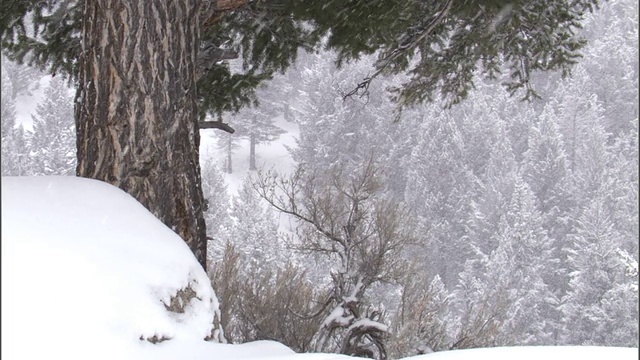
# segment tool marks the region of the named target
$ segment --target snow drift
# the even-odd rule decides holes
[[[2,177],[2,205],[3,295],[3,310],[8,327],[4,344],[14,348],[14,358],[32,359],[31,352],[44,345],[67,354],[75,352],[85,358],[94,358],[96,349],[108,339],[125,344],[137,344],[141,349],[148,340],[154,342],[172,339],[200,340],[213,334],[218,304],[206,274],[182,239],[158,220],[133,198],[118,188],[99,181],[72,177],[38,177],[22,178]]]

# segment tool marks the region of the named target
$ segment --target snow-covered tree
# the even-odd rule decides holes
[[[2,75],[2,91],[0,100],[1,104],[1,172],[3,176],[14,176],[27,175],[29,168],[28,155],[29,151],[26,142],[24,129],[21,124],[16,128],[16,115],[15,100],[11,97],[12,89],[11,84],[3,70]]]
[[[14,101],[21,95],[32,95],[32,91],[38,89],[40,85],[40,80],[45,75],[36,69],[36,68],[25,65],[21,65],[11,61],[4,56],[2,56],[2,64],[3,82],[6,81],[10,83],[10,90],[7,95],[9,97]]]
[[[308,60],[301,72],[301,83],[295,117],[300,129],[300,136],[296,148],[292,149],[292,156],[296,162],[321,169],[340,167],[345,171],[357,168],[369,158],[375,158],[377,165],[386,172],[393,173],[390,169],[396,164],[390,160],[395,156],[393,150],[400,141],[407,140],[401,136],[411,132],[403,126],[411,126],[409,122],[402,125],[393,123],[393,106],[384,94],[384,88],[394,82],[392,78],[382,78],[370,87],[368,96],[344,98],[345,92],[362,77],[366,75],[370,64],[374,61],[373,57],[365,57],[359,62],[338,68],[329,60],[330,54],[325,53]]]
[[[588,88],[597,96],[603,109],[604,125],[607,132],[617,136],[630,130],[632,125],[631,120],[638,116],[638,78],[639,74],[638,43],[638,2],[633,0],[616,0],[602,3],[600,11],[589,16],[585,28],[584,35],[590,40],[584,51],[584,57],[578,66],[584,68],[587,75]]]
[[[523,165],[523,174],[525,181],[529,184],[536,199],[536,205],[541,214],[544,228],[554,243],[554,256],[559,262],[556,267],[555,276],[546,279],[556,296],[562,296],[566,292],[568,280],[566,276],[566,255],[562,249],[566,246],[563,242],[572,225],[573,209],[575,205],[569,189],[569,174],[567,158],[564,148],[564,142],[557,124],[557,116],[551,106],[545,106],[536,124],[531,127],[528,138],[528,149],[524,154]]]
[[[450,295],[438,275],[432,276],[427,276],[418,264],[414,263],[413,267],[409,268],[402,282],[401,296],[398,310],[391,320],[391,337],[389,341],[389,354],[391,358],[400,358],[448,349],[450,342],[447,319],[450,309]],[[431,283],[426,281],[431,278]]]
[[[206,222],[207,232],[209,240],[207,245],[207,258],[213,260],[220,260],[223,256],[225,247],[229,240],[232,227],[232,221],[230,216],[231,202],[228,193],[227,186],[221,171],[215,164],[212,158],[202,161],[201,170],[203,193],[205,200],[206,208],[204,216]]]
[[[234,154],[240,146],[239,141],[239,137],[229,133],[223,132],[217,137],[216,146],[220,151],[224,154],[223,167],[224,172],[229,174],[233,173],[233,156]]]
[[[33,130],[29,135],[29,144],[31,151],[30,155],[33,165],[31,173],[37,175],[68,175],[75,174],[76,160],[76,138],[73,108],[73,97],[64,81],[58,77],[54,77],[45,91],[45,97],[37,106],[35,115],[32,115],[33,123]]]
[[[344,172],[335,169],[328,175],[317,176],[317,170],[299,167],[293,176],[284,178],[271,174],[262,175],[258,179],[258,189],[262,197],[276,209],[295,218],[300,224],[296,247],[303,251],[317,254],[325,258],[330,264],[330,294],[316,315],[319,321],[319,329],[314,340],[315,350],[379,358],[387,358],[385,340],[388,328],[384,321],[384,310],[377,304],[370,303],[369,293],[376,284],[397,280],[400,275],[403,247],[413,241],[413,231],[407,224],[408,216],[397,203],[388,201],[380,196],[380,179],[373,160],[369,160],[356,172]],[[323,309],[331,310],[324,314]]]
[[[600,195],[588,205],[578,220],[578,224],[574,233],[570,235],[571,245],[567,250],[571,269],[569,285],[570,289],[561,306],[565,331],[563,338],[564,343],[582,345],[638,346],[638,293],[636,276],[628,276],[629,264],[638,260],[629,261],[629,257],[621,255],[619,248],[622,239],[608,213],[606,199]]]
[[[239,136],[248,138],[249,142],[249,170],[257,170],[256,163],[256,145],[273,141],[277,139],[281,135],[286,132],[275,124],[275,117],[284,114],[284,107],[283,102],[278,95],[283,96],[272,86],[264,86],[256,90],[261,103],[256,106],[252,107],[247,107],[234,114],[231,121],[237,132],[233,136]]]
[[[469,215],[469,232],[465,240],[473,250],[472,254],[491,254],[498,246],[494,235],[500,229],[500,219],[505,215],[510,201],[517,175],[517,164],[507,132],[506,123],[500,127],[496,129],[496,142],[493,144],[484,175],[481,179],[481,185],[480,194],[472,200],[472,211]]]
[[[433,274],[438,274],[447,287],[453,287],[470,251],[461,240],[466,234],[467,228],[465,223],[471,211],[471,199],[477,194],[478,180],[466,163],[464,158],[465,150],[462,136],[453,118],[447,113],[431,112],[425,115],[424,123],[419,130],[419,143],[414,147],[409,164],[409,170],[405,198],[417,218],[421,241],[424,247],[425,265],[431,267],[429,271]]]
[[[608,202],[612,212],[612,219],[623,238],[622,248],[630,253],[634,254],[638,254],[639,238],[639,206],[639,171],[638,166],[639,162],[638,119],[636,118],[632,123],[629,132],[621,135],[610,150],[612,155],[610,175],[613,180],[609,183],[611,195]]]
[[[278,223],[272,209],[264,203],[253,186],[251,178],[246,177],[238,194],[232,198],[233,205],[231,214],[234,223],[231,235],[231,241],[237,250],[248,259],[248,268],[244,270],[248,276],[259,269],[265,264],[270,264],[274,268],[282,267],[288,256],[285,252],[285,248],[278,233]]]
[[[526,183],[518,176],[515,181],[513,193],[506,212],[501,219],[499,228],[494,235],[494,240],[497,244],[496,249],[486,254],[478,253],[475,259],[467,262],[454,295],[456,331],[455,339],[456,347],[526,344],[548,344],[553,325],[546,323],[554,306],[553,297],[544,279],[553,275],[554,263],[552,256],[552,244],[542,226],[542,219],[535,206],[534,196]]]
[[[14,175],[16,162],[14,155],[16,150],[15,148],[14,139],[16,132],[15,126],[16,124],[16,116],[15,101],[11,98],[12,87],[3,71],[2,76],[2,91],[0,99],[1,109],[1,147],[2,151],[1,155],[2,169],[2,175]]]

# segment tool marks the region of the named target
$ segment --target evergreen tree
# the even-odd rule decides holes
[[[574,202],[569,189],[569,176],[567,157],[564,151],[564,143],[558,127],[556,114],[550,106],[545,106],[543,111],[538,120],[531,128],[528,139],[528,150],[524,153],[523,166],[523,175],[525,180],[531,187],[536,199],[536,204],[541,214],[544,228],[554,243],[554,256],[559,262],[555,268],[555,277],[546,279],[557,297],[562,296],[567,291],[566,256],[562,249],[567,245],[563,243],[567,234],[571,229],[571,219],[573,215]]]
[[[407,203],[418,218],[419,227],[425,251],[425,262],[430,268],[430,273],[439,274],[446,287],[453,287],[465,261],[470,254],[470,250],[461,240],[467,233],[466,221],[472,209],[470,205],[478,190],[478,180],[468,167],[463,156],[465,152],[462,136],[450,114],[432,112],[424,115],[425,121],[420,131],[420,140],[412,152],[405,196]]]
[[[234,154],[240,146],[238,137],[228,133],[223,133],[218,135],[216,142],[216,147],[222,151],[224,155],[223,166],[223,171],[228,174],[233,174],[233,156]]]
[[[638,296],[637,287],[632,286],[634,281],[626,277],[627,267],[618,250],[621,242],[620,234],[608,214],[604,196],[598,196],[586,207],[580,217],[575,231],[570,237],[572,244],[567,250],[571,268],[569,290],[562,307],[564,327],[566,331],[564,338],[565,344],[621,346],[638,346],[638,310],[637,306]]]
[[[3,81],[9,82],[11,86],[11,90],[7,95],[14,101],[21,95],[32,95],[32,91],[38,89],[40,80],[44,75],[35,68],[13,62],[8,59],[4,56],[2,56],[2,65]]]
[[[548,237],[546,232],[542,226],[542,217],[535,204],[535,197],[528,185],[521,177],[517,177],[510,205],[504,219],[504,224],[497,234],[498,242],[497,256],[506,255],[506,257],[489,264],[489,268],[498,267],[497,271],[507,270],[499,276],[509,278],[508,291],[513,293],[514,301],[508,312],[508,320],[505,324],[503,336],[513,336],[519,343],[528,344],[544,344],[549,342],[551,325],[546,323],[545,319],[552,319],[555,314],[553,310],[556,303],[548,285],[549,281],[554,277],[557,266],[557,259],[553,258],[554,241]],[[508,267],[504,268],[500,262],[506,263]]]
[[[518,170],[511,144],[507,135],[507,125],[503,123],[496,130],[496,141],[492,146],[485,172],[481,180],[480,194],[473,199],[472,205],[473,209],[469,219],[469,234],[466,240],[473,249],[473,254],[489,254],[497,249],[498,245],[495,240],[494,234],[498,232],[500,222],[508,208],[516,179]]]
[[[75,142],[76,135],[73,114],[73,98],[65,82],[57,77],[53,77],[45,92],[43,101],[36,108],[36,114],[32,115],[33,123],[33,130],[29,135],[30,156],[33,165],[31,173],[35,175],[74,175],[76,165]]]
[[[459,316],[457,341],[463,341],[467,345],[484,345],[544,344],[549,342],[552,326],[545,320],[551,318],[554,303],[548,303],[553,298],[544,280],[553,274],[552,244],[542,226],[541,217],[535,206],[534,196],[526,183],[518,175],[515,182],[513,193],[506,212],[501,219],[500,226],[494,236],[497,246],[495,250],[485,254],[479,253],[474,260],[467,262],[455,295],[457,312],[455,316]],[[483,324],[488,328],[481,333],[477,327]],[[479,339],[464,339],[473,335]]]
[[[616,137],[622,133],[631,130],[632,120],[638,116],[638,71],[639,67],[638,52],[638,2],[631,0],[616,0],[604,2],[600,11],[589,16],[586,21],[588,25],[584,30],[584,35],[589,39],[589,43],[584,50],[584,57],[580,65],[586,70],[588,87],[598,98],[603,109],[604,125],[607,132],[612,134]]]
[[[2,176],[17,176],[26,175],[29,167],[27,156],[29,152],[26,142],[24,131],[22,125],[16,127],[15,102],[11,95],[13,93],[11,84],[4,72],[2,72],[2,91],[0,99],[1,104],[1,172]]]
[[[280,136],[286,132],[274,124],[274,118],[284,113],[284,105],[278,98],[274,88],[265,86],[257,89],[257,94],[260,99],[260,103],[255,107],[247,107],[234,114],[232,122],[239,136],[245,137],[249,139],[249,170],[257,170],[256,163],[256,145],[269,142],[276,140]]]
[[[246,258],[248,263],[245,270],[247,276],[257,271],[265,264],[270,264],[273,269],[284,268],[284,263],[288,256],[278,234],[278,224],[271,208],[267,208],[253,187],[251,179],[247,177],[244,181],[238,195],[233,197],[232,217],[234,222],[231,238],[236,249]]]
[[[610,175],[613,181],[610,184],[612,194],[609,203],[612,208],[612,218],[623,239],[622,248],[632,254],[638,254],[639,238],[639,198],[638,194],[639,174],[638,166],[639,162],[638,147],[638,119],[636,118],[630,127],[630,132],[622,135],[618,138],[611,150],[612,154],[611,168]]]
[[[439,276],[426,276],[417,266],[408,271],[402,285],[402,292],[399,309],[392,321],[392,338],[390,342],[390,354],[391,358],[400,358],[442,350],[446,350],[450,344],[449,327],[446,321],[449,314],[451,297]],[[426,282],[426,278],[432,278],[431,282]]]
[[[230,214],[231,201],[228,194],[228,189],[221,171],[220,171],[211,158],[202,162],[202,180],[203,192],[206,202],[205,218],[208,236],[207,251],[208,260],[219,262],[223,257],[226,245],[231,239],[231,232],[233,224]]]

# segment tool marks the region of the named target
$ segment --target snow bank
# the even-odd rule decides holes
[[[638,348],[632,348],[601,347],[593,346],[561,346],[557,347],[549,346],[524,346],[522,347],[503,347],[476,349],[470,349],[438,352],[407,358],[413,360],[455,360],[459,359],[480,360],[510,360],[514,359],[523,360],[571,360],[575,359],[586,360],[599,360],[606,359],[627,360],[638,359]]]
[[[34,177],[22,178],[2,177],[2,261],[3,313],[10,316],[2,318],[4,350],[8,344],[11,359],[36,359],[43,351],[48,354],[60,352],[67,358],[93,358],[97,355],[112,358],[122,358],[121,350],[127,353],[148,347],[147,338],[201,340],[211,333],[218,305],[208,278],[185,243],[129,195],[117,188],[99,181],[72,177]],[[178,290],[189,287],[196,292],[183,313],[169,312],[166,307]],[[106,354],[100,345],[112,343]]]

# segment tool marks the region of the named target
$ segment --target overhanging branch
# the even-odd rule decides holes
[[[200,129],[217,129],[222,130],[231,134],[232,134],[236,131],[230,125],[221,121],[200,121],[202,122],[198,122],[199,128]]]

